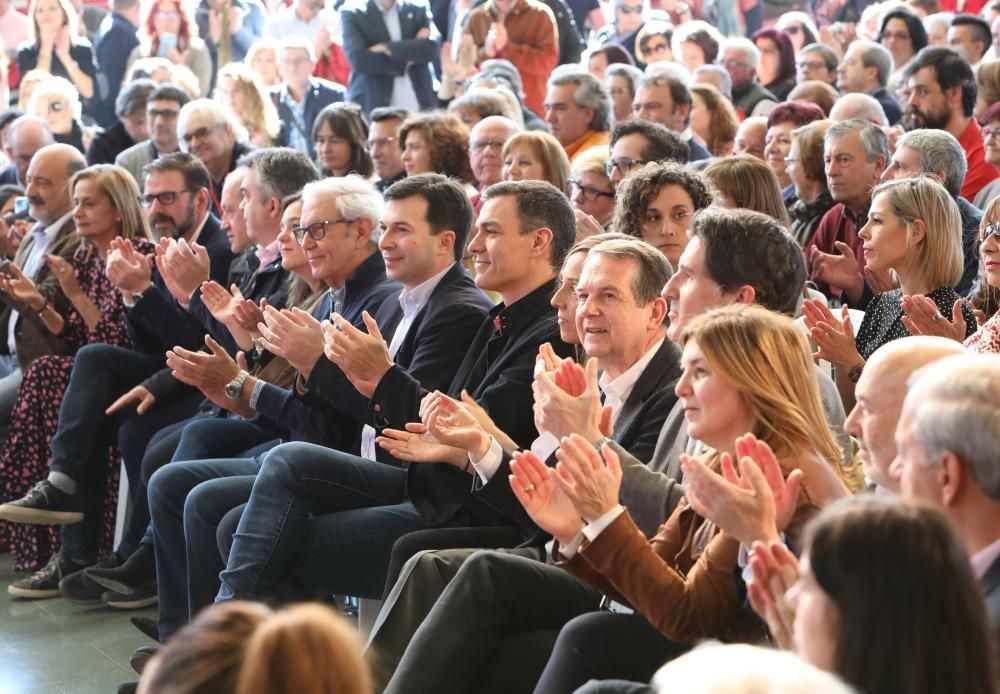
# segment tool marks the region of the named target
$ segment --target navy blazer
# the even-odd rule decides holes
[[[442,279],[415,318],[394,357],[394,369],[403,369],[427,391],[447,389],[468,347],[493,305],[487,296],[478,288],[461,263],[455,263]],[[311,372],[306,388],[344,416],[351,417],[380,431],[385,425],[383,418],[373,409],[370,401],[353,387],[339,368],[323,356]],[[401,290],[386,298],[375,317],[385,340],[391,342],[404,313],[398,301]],[[378,447],[377,460],[400,467],[406,465]]]
[[[550,280],[507,308],[503,303],[493,308],[466,349],[466,355],[446,392],[457,399],[464,388],[485,408],[500,429],[507,433],[519,446],[528,447],[537,436],[532,411],[533,395],[531,390],[535,360],[541,343],[549,342],[560,356],[569,356],[573,349],[561,341],[554,311],[549,302],[555,290],[555,280]],[[451,524],[502,524],[510,522],[472,493],[472,477],[452,466],[441,464],[411,465],[408,471],[408,496],[430,527]],[[372,407],[381,414],[383,426],[402,429],[407,422],[419,421],[419,403],[428,391],[406,371],[393,367],[380,381],[372,398]]]
[[[337,83],[313,77],[310,82],[305,94],[304,115],[304,126],[306,130],[303,134],[308,146],[308,155],[314,159],[315,154],[312,138],[312,127],[317,116],[322,109],[331,104],[344,101],[346,97],[344,88]],[[283,84],[273,87],[270,93],[280,118],[281,126],[277,144],[285,147],[289,146],[291,128],[297,127],[291,109],[283,96]]]
[[[408,75],[421,109],[431,109],[438,106],[430,67],[437,54],[436,28],[432,23],[431,11],[427,4],[418,0],[397,0],[402,41],[392,41],[376,0],[353,0],[341,9],[344,52],[351,67],[348,98],[360,104],[366,114],[376,107],[390,106],[394,79],[399,76]],[[368,47],[384,43],[389,49],[389,54],[371,51]],[[427,28],[432,33],[427,39],[415,38],[419,30]]]
[[[117,116],[115,112],[115,103],[122,86],[130,53],[140,42],[138,36],[138,28],[122,15],[112,11],[107,14],[101,22],[94,49],[96,62],[99,69],[96,76],[94,86],[94,96],[91,101],[91,114],[100,126],[108,128],[117,123]],[[114,163],[112,158],[105,163]]]

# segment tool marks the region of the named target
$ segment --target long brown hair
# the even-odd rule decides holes
[[[692,94],[696,94],[701,98],[711,115],[710,122],[710,136],[706,143],[706,147],[713,156],[728,156],[732,153],[733,145],[738,128],[739,122],[737,114],[731,102],[727,99],[723,98],[715,86],[710,84],[699,83],[691,86]]]
[[[780,185],[776,175],[767,163],[751,155],[738,155],[733,157],[713,161],[703,169],[702,176],[711,183],[732,207],[758,211],[772,217],[787,227],[790,221],[784,202]]]

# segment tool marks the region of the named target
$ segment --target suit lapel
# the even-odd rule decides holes
[[[621,440],[635,422],[637,416],[641,413],[644,403],[652,394],[669,385],[676,377],[675,371],[677,363],[676,348],[669,339],[664,338],[663,342],[643,373],[635,384],[624,404],[617,418],[614,435],[615,440]]]
[[[376,43],[389,43],[391,39],[383,17],[382,11],[375,0],[369,0],[367,7],[367,14],[372,31],[377,40]],[[406,36],[405,29],[402,36]],[[401,24],[402,22],[402,12],[401,14]]]

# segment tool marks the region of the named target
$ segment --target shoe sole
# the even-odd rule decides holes
[[[158,596],[155,595],[141,598],[129,599],[118,599],[102,601],[102,603],[112,608],[125,610],[140,609],[158,604]]]
[[[23,588],[11,585],[7,589],[9,594],[15,597],[27,599],[48,599],[60,597],[61,593],[59,589],[39,589]]]
[[[70,603],[76,605],[86,606],[101,605],[103,602],[100,597],[94,598],[77,598],[71,597],[63,593],[62,595],[65,600]]]
[[[48,511],[9,505],[0,506],[0,519],[14,523],[29,524],[54,525],[74,524],[83,521],[83,512],[64,512]]]
[[[137,674],[142,675],[144,669],[155,654],[151,653],[135,653],[130,658],[130,665]]]
[[[126,595],[131,594],[135,590],[134,586],[103,576],[98,575],[88,570],[86,576],[99,585],[110,591]]]

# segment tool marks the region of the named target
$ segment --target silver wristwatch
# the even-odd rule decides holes
[[[237,376],[225,386],[224,390],[226,397],[232,400],[239,400],[243,384],[249,376],[248,372],[242,369]]]

